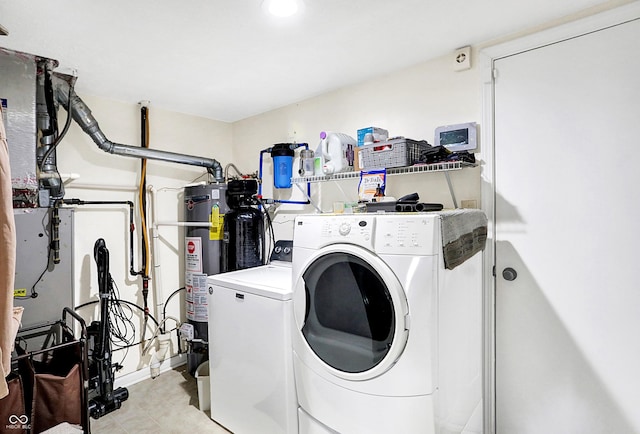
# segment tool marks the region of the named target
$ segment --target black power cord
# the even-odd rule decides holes
[[[254,196],[254,198],[262,208],[262,210],[267,222],[267,228],[270,233],[272,246],[275,246],[275,237],[272,220],[268,210],[265,204],[262,199],[258,196]],[[265,238],[263,248],[263,264],[268,262],[266,246],[266,235]]]
[[[139,310],[144,313],[144,309],[140,306],[132,302],[125,300],[117,298],[111,298],[110,301],[117,303],[123,303],[127,305],[135,308]],[[87,302],[86,302],[75,307],[74,310],[82,309],[87,306],[92,305],[99,303],[99,300],[92,300]],[[159,324],[155,317],[149,314],[150,319],[151,319],[157,327]]]
[[[186,289],[184,288],[186,287],[181,287],[174,291],[169,296],[163,306],[162,317],[163,321],[166,317],[166,306],[173,297],[179,292]],[[166,332],[164,328],[165,327],[162,327],[160,332],[164,333]],[[156,324],[157,326],[157,321]]]

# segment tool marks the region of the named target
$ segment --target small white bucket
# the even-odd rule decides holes
[[[210,384],[210,380],[209,361],[205,361],[197,367],[195,374],[197,385],[199,408],[201,411],[205,411],[210,410],[211,405]]]

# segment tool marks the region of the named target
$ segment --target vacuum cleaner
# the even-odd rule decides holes
[[[109,314],[113,291],[111,276],[109,270],[109,253],[104,239],[99,238],[94,245],[94,258],[97,265],[98,273],[100,312],[100,321],[93,321],[87,329],[88,335],[89,361],[89,397],[88,408],[90,416],[96,419],[120,408],[122,404],[129,396],[127,388],[121,387],[114,390],[114,383],[115,371],[122,366],[112,363],[112,357]]]

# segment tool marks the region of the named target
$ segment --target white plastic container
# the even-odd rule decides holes
[[[320,135],[321,141],[319,146],[323,160],[323,164],[322,169],[324,174],[327,175],[344,171],[349,170],[350,166],[347,157],[350,151],[353,156],[357,141],[349,135],[342,133],[326,132],[322,131]]]
[[[210,383],[210,378],[209,361],[205,361],[197,367],[195,374],[197,385],[199,408],[202,411],[206,411],[210,410],[211,406]]]

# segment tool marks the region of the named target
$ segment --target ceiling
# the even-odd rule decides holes
[[[295,17],[279,18],[268,16],[261,6],[263,0],[32,0],[26,1],[0,0],[0,23],[10,34],[0,37],[0,46],[58,60],[62,71],[77,70],[77,93],[133,103],[148,99],[152,106],[222,121],[232,122],[442,56],[462,46],[474,45],[521,31],[608,2],[601,0],[539,0],[526,2],[509,0],[305,0],[302,12]]]

